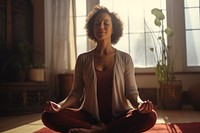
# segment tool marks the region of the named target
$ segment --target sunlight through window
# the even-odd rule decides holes
[[[186,0],[184,1],[185,9],[185,22],[186,34],[186,38],[187,62],[187,66],[200,66],[200,51],[199,53],[200,45],[200,37],[199,39],[200,33],[200,4],[199,0],[194,0],[192,1]]]
[[[100,5],[107,7],[110,11],[115,12],[119,15],[124,24],[124,27],[123,36],[115,46],[117,48],[122,51],[127,52],[131,55],[134,61],[135,67],[139,68],[143,68],[154,67],[156,63],[155,60],[155,55],[150,51],[150,47],[154,46],[153,45],[153,41],[150,36],[150,32],[146,25],[155,31],[159,29],[154,25],[154,17],[151,13],[152,8],[158,8],[163,9],[164,14],[166,14],[166,0],[124,0],[123,2],[120,0],[100,0]],[[76,21],[77,27],[77,36],[76,34],[77,42],[77,53],[79,54],[88,50],[87,47],[87,40],[84,27],[85,23],[86,11],[86,0],[81,0],[81,2],[77,0],[76,1],[76,6],[77,10],[76,13],[77,23]]]

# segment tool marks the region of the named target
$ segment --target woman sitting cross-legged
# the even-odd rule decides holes
[[[156,112],[153,109],[153,104],[148,100],[143,102],[139,96],[135,79],[134,65],[130,55],[113,47],[113,45],[117,43],[123,32],[123,26],[122,22],[116,13],[110,12],[107,8],[97,5],[93,9],[86,19],[86,29],[88,37],[97,43],[96,47],[90,51],[82,54],[78,56],[76,63],[73,83],[72,90],[67,98],[59,103],[56,103],[51,101],[47,102],[42,118],[43,124],[55,131],[73,133],[140,133],[148,130],[154,126],[157,118]],[[79,109],[74,109],[70,108],[74,103],[78,103],[82,97],[83,101]]]

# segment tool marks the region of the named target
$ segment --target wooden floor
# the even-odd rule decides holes
[[[40,118],[41,117],[41,113],[37,113],[35,114],[20,115],[14,116],[1,116],[0,119],[0,133],[32,133],[37,130],[43,127],[44,127]],[[200,122],[200,111],[193,111],[192,109],[188,108],[180,110],[157,110],[158,116],[157,123],[179,123],[196,122]]]

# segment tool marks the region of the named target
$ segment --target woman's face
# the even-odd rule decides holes
[[[107,39],[111,40],[112,30],[112,21],[110,16],[108,16],[110,15],[106,13],[102,13],[98,15],[95,20],[93,28],[94,35],[97,41],[98,41],[109,40]]]

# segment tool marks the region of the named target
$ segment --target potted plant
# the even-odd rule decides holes
[[[31,61],[32,47],[29,43],[25,42],[21,42],[23,43],[19,43],[18,45],[14,46],[14,48],[16,52],[16,60],[19,70],[19,79],[20,81],[24,81],[28,78],[26,77],[27,75],[27,70],[29,65]]]
[[[156,57],[156,67],[155,72],[159,86],[158,93],[158,106],[160,106],[165,109],[180,109],[182,105],[181,103],[182,93],[182,85],[181,81],[176,79],[174,71],[174,58],[172,49],[172,46],[166,44],[165,36],[169,37],[173,36],[173,32],[171,28],[169,27],[164,28],[164,22],[165,16],[162,11],[163,10],[156,8],[152,8],[151,12],[155,17],[155,19],[154,24],[159,27],[159,35],[155,36],[154,32],[150,32],[152,33],[154,38],[156,37],[155,42],[157,42],[150,50],[155,53]]]
[[[42,63],[35,64],[37,63],[33,64],[32,63],[29,67],[28,72],[28,79],[31,81],[42,81],[40,82],[44,81],[44,79],[45,65]]]
[[[5,47],[1,47],[0,52],[0,59],[1,63],[0,68],[0,80],[1,82],[10,81],[24,81],[26,78],[26,74],[27,68],[31,61],[31,55],[32,47],[29,43],[25,42],[21,42],[21,43],[13,45],[11,48]],[[11,75],[13,76],[10,76]]]

